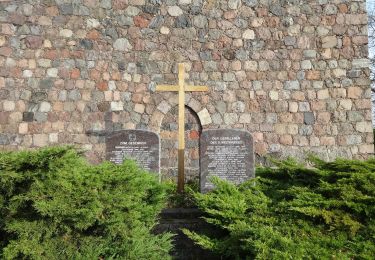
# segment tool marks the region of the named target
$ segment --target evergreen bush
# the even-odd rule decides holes
[[[375,160],[360,161],[339,159],[333,162],[325,162],[316,158],[309,158],[315,168],[308,168],[291,160],[277,162],[275,168],[259,168],[256,173],[258,177],[237,187],[219,179],[214,180],[216,189],[206,194],[194,193],[197,205],[206,213],[205,220],[224,232],[222,236],[216,236],[206,233],[197,233],[186,230],[183,231],[198,244],[205,248],[232,259],[374,259],[375,253]]]
[[[0,259],[166,259],[170,258],[168,253],[171,248],[171,234],[153,235],[151,231],[156,223],[157,217],[166,202],[166,189],[164,185],[159,184],[156,177],[139,169],[133,162],[128,161],[121,165],[114,165],[107,162],[96,166],[92,166],[85,162],[78,152],[70,147],[53,147],[36,151],[6,152],[0,153]]]

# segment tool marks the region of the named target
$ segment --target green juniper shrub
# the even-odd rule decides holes
[[[375,159],[363,161],[337,159],[333,162],[327,162],[311,157],[310,161],[314,167],[308,168],[291,160],[276,162],[276,168],[259,168],[256,173],[258,177],[239,186],[233,185],[215,178],[216,189],[206,194],[194,193],[197,204],[207,215],[204,220],[227,232],[223,236],[218,236],[186,230],[183,231],[198,244],[205,248],[232,259],[374,259],[375,253]]]
[[[162,259],[169,259],[169,252],[171,248],[171,234],[153,235],[151,231],[156,223],[158,214],[166,203],[166,186],[158,183],[156,177],[139,169],[134,162],[128,161],[121,165],[114,165],[108,162],[95,166],[89,165],[76,150],[70,147],[52,147],[36,151],[6,152],[0,153],[0,259]]]

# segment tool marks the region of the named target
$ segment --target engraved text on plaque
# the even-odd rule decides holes
[[[131,159],[136,161],[139,166],[146,170],[159,173],[160,169],[160,143],[159,136],[155,133],[149,131],[143,130],[125,130],[116,132],[106,138],[106,159],[116,164],[121,164],[124,159]]]
[[[254,176],[254,165],[253,142],[252,137],[249,132],[243,130],[223,129],[217,129],[213,130],[206,130],[202,132],[200,143],[201,177],[200,181],[201,191],[206,191],[212,189],[214,185],[208,180],[212,176],[216,176],[220,178],[231,182],[237,184],[241,183]]]

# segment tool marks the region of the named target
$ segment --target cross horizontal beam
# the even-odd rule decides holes
[[[179,91],[179,86],[175,85],[157,85],[156,87],[156,91]]]
[[[206,86],[196,86],[186,85],[185,87],[185,91],[189,91],[193,92],[197,91],[201,92],[208,91],[208,87]]]

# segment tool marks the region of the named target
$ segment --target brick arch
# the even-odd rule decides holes
[[[156,104],[154,109],[150,116],[149,129],[158,133],[160,133],[161,129],[161,125],[163,121],[165,116],[173,109],[178,106],[174,99],[164,100],[160,98],[160,94],[156,96],[158,97],[153,99]],[[189,109],[197,118],[202,129],[203,128],[212,125],[211,115],[205,106],[200,100],[193,97],[190,97],[188,101],[185,104],[185,109]],[[176,95],[177,97],[177,93],[173,93]]]

